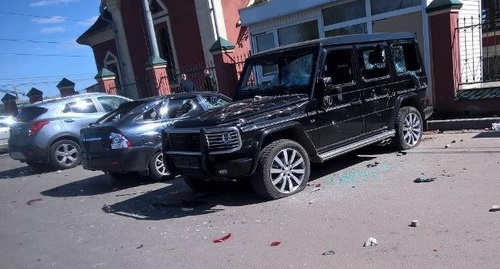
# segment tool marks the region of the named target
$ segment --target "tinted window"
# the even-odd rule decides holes
[[[198,101],[196,97],[191,97],[193,98],[181,99],[172,99],[169,101],[168,108],[168,117],[171,118],[183,117],[187,117],[192,115],[203,111],[203,108]]]
[[[394,60],[394,65],[396,73],[403,74],[412,71],[417,71],[421,69],[420,64],[418,60],[419,59],[415,44],[411,43],[404,43],[400,44],[394,44],[391,46],[391,50]]]
[[[278,29],[278,38],[280,46],[299,42],[309,40],[315,39],[319,38],[318,25],[316,20],[303,23]]]
[[[111,96],[100,96],[102,97],[97,97],[98,102],[100,103],[106,112],[108,112],[116,109],[123,103],[127,102],[127,100],[119,97]]]
[[[98,120],[97,119],[97,123],[107,122],[118,121],[123,118],[133,110],[141,105],[142,105],[146,102],[144,101],[133,101],[125,103],[124,103],[118,107],[119,108],[105,115]]]
[[[387,59],[385,51],[385,47],[380,45],[375,45],[372,47],[366,47],[359,50],[359,54],[360,60],[362,77],[367,80],[372,79],[388,76]]]
[[[29,106],[21,109],[21,112],[17,115],[16,120],[22,122],[27,122],[33,120],[48,111],[46,110],[48,109],[41,107],[33,106]]]
[[[202,100],[202,103],[209,109],[215,108],[229,103],[229,102],[223,99],[218,96],[201,96]]]
[[[338,23],[360,18],[365,17],[366,15],[365,0],[357,0],[348,3],[337,5],[324,9],[323,10],[323,20],[325,26]]]
[[[97,109],[91,99],[81,99],[71,102],[67,103],[64,108],[63,113],[70,113],[68,112],[77,113],[96,113]]]
[[[340,49],[328,52],[323,72],[323,77],[326,84],[338,85],[339,84],[353,83],[354,79],[353,65],[352,56],[352,49]]]

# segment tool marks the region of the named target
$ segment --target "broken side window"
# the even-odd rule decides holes
[[[401,43],[397,44],[393,44],[391,47],[391,51],[393,56],[394,62],[394,67],[397,74],[405,74],[412,71],[417,71],[421,69],[415,44],[411,43]]]

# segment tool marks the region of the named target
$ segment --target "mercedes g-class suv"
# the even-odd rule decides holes
[[[177,122],[163,131],[163,151],[172,172],[181,174],[189,188],[202,191],[212,188],[217,181],[232,180],[248,180],[256,194],[266,199],[277,199],[297,193],[304,189],[309,179],[311,162],[321,163],[340,155],[374,143],[391,144],[398,149],[409,149],[418,145],[422,138],[424,122],[432,113],[432,107],[428,106],[427,81],[415,36],[408,33],[393,33],[333,37],[299,43],[277,48],[253,55],[247,59],[232,103],[201,114],[197,117]]]

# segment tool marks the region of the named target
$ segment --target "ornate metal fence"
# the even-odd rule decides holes
[[[489,82],[500,81],[500,20],[495,18],[494,20],[488,20],[483,16],[460,18],[458,22],[459,27],[457,28],[458,38],[460,46],[461,66],[461,73],[460,84],[466,84],[482,83]]]

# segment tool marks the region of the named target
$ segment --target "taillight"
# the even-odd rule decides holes
[[[49,121],[47,120],[40,120],[42,121],[33,122],[35,123],[31,124],[29,129],[28,136],[33,136],[37,134],[45,125],[49,124]]]
[[[132,147],[132,145],[128,139],[123,135],[119,133],[111,133],[109,137],[110,141],[110,148],[113,149],[120,149]]]

